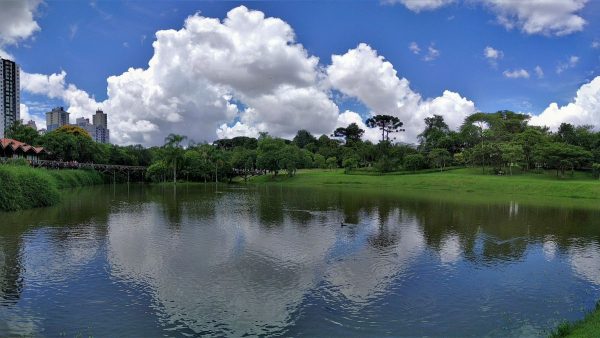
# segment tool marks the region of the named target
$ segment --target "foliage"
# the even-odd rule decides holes
[[[341,126],[335,130],[333,134],[334,137],[339,137],[344,138],[346,145],[350,145],[353,143],[360,141],[365,131],[359,127],[356,123],[352,123],[345,128]]]
[[[304,148],[308,145],[311,144],[315,144],[317,140],[311,133],[306,130],[303,129],[298,131],[292,142],[297,146],[300,148]]]
[[[425,167],[425,159],[423,155],[421,154],[411,154],[404,157],[404,166],[407,170],[411,170],[416,171]]]
[[[6,132],[6,137],[12,139],[31,145],[37,144],[40,136],[37,130],[27,125],[22,124],[20,121],[15,121],[11,126]]]
[[[429,160],[430,160],[434,167],[438,167],[442,172],[446,165],[446,164],[452,160],[452,156],[451,155],[446,149],[440,148],[435,148],[430,151],[428,155]]]
[[[600,336],[600,301],[596,305],[595,311],[590,312],[584,319],[573,323],[565,322],[560,323],[555,330],[550,333],[550,338],[560,338],[564,337],[573,338],[596,337]]]
[[[403,131],[405,130],[400,128],[403,126],[403,122],[400,121],[397,117],[389,115],[376,115],[367,119],[365,123],[370,128],[376,128],[380,129],[382,133],[382,137],[381,141],[389,141],[389,133],[391,132],[393,133]]]
[[[326,161],[326,167],[331,170],[332,169],[337,168],[337,158],[335,157],[328,157]]]
[[[352,156],[345,158],[342,163],[343,168],[345,168],[346,172],[348,172],[358,167],[358,162],[359,164],[358,158],[355,156]]]
[[[164,160],[160,160],[155,162],[147,168],[146,173],[146,178],[154,182],[158,182],[165,181],[169,171],[169,166]]]
[[[102,177],[99,173],[94,171],[74,170],[49,170],[32,168],[28,166],[17,166],[8,164],[0,166],[0,206],[0,210],[7,211],[11,211],[53,205],[59,201],[59,193],[58,189],[95,184],[99,184],[103,182]]]

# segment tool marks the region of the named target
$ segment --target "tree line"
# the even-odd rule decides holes
[[[316,136],[305,130],[299,130],[292,140],[275,137],[263,132],[256,138],[244,136],[217,140],[212,143],[196,143],[181,135],[172,134],[167,137],[163,146],[147,148],[140,145],[122,146],[95,143],[82,128],[66,126],[42,135],[27,126],[15,124],[9,131],[7,136],[29,144],[43,146],[51,153],[49,158],[58,160],[148,166],[146,178],[153,181],[162,181],[182,179],[193,181],[228,181],[237,176],[245,177],[260,173],[295,175],[298,169],[309,168],[335,169],[342,168],[349,172],[372,172],[417,171],[425,169],[443,170],[453,166],[481,167],[483,173],[512,175],[517,172],[540,172],[554,169],[557,176],[564,176],[577,170],[588,170],[597,178],[600,172],[600,133],[594,131],[593,126],[562,123],[555,133],[544,127],[528,125],[531,116],[504,110],[493,113],[476,113],[468,116],[457,130],[451,130],[441,115],[424,118],[425,127],[418,135],[418,144],[396,143],[394,135],[405,131],[403,123],[396,117],[388,115],[376,115],[366,120],[365,126],[380,130],[381,139],[376,143],[363,139],[365,131],[355,123],[336,129],[329,135]]]

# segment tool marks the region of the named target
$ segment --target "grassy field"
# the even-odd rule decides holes
[[[551,335],[552,338],[566,337],[569,338],[577,338],[600,337],[600,301],[596,307],[596,311],[589,314],[586,318],[581,321],[572,324],[568,323],[563,324],[556,329]]]
[[[59,189],[103,183],[103,179],[100,173],[94,171],[78,170],[49,170],[32,168],[28,166],[12,165],[0,165],[0,211],[12,211],[38,207],[50,206],[58,202],[60,199]]]
[[[490,201],[518,200],[519,202],[546,205],[574,206],[581,207],[600,208],[600,181],[592,179],[590,174],[577,172],[572,176],[568,175],[564,178],[557,178],[555,172],[548,172],[539,174],[529,173],[520,173],[513,176],[498,176],[487,174],[483,174],[480,168],[464,168],[441,172],[432,172],[411,174],[399,173],[393,173],[379,176],[369,175],[350,175],[344,174],[343,170],[300,170],[295,177],[265,175],[251,178],[249,182],[256,184],[282,184],[288,186],[307,186],[338,187],[343,189],[364,190],[375,190],[382,193],[446,196],[453,199],[459,199],[464,202],[485,200]]]

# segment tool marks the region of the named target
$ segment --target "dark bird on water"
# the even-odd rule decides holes
[[[347,225],[343,223],[345,222],[341,222],[341,227],[343,227]]]

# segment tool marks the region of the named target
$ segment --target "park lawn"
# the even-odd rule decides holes
[[[554,171],[540,174],[528,173],[521,173],[510,176],[499,176],[488,174],[482,174],[481,168],[463,168],[442,172],[435,172],[407,174],[405,172],[378,176],[372,175],[346,175],[342,169],[331,170],[317,169],[301,170],[293,177],[288,177],[284,172],[276,176],[267,175],[250,178],[249,182],[256,184],[279,184],[289,186],[306,186],[337,187],[345,189],[377,191],[383,193],[412,194],[422,194],[439,196],[447,195],[452,198],[466,201],[473,200],[498,201],[517,200],[522,202],[546,205],[573,206],[590,208],[600,208],[600,181],[592,179],[589,173],[575,172],[573,176],[567,174],[565,178],[557,178]]]

